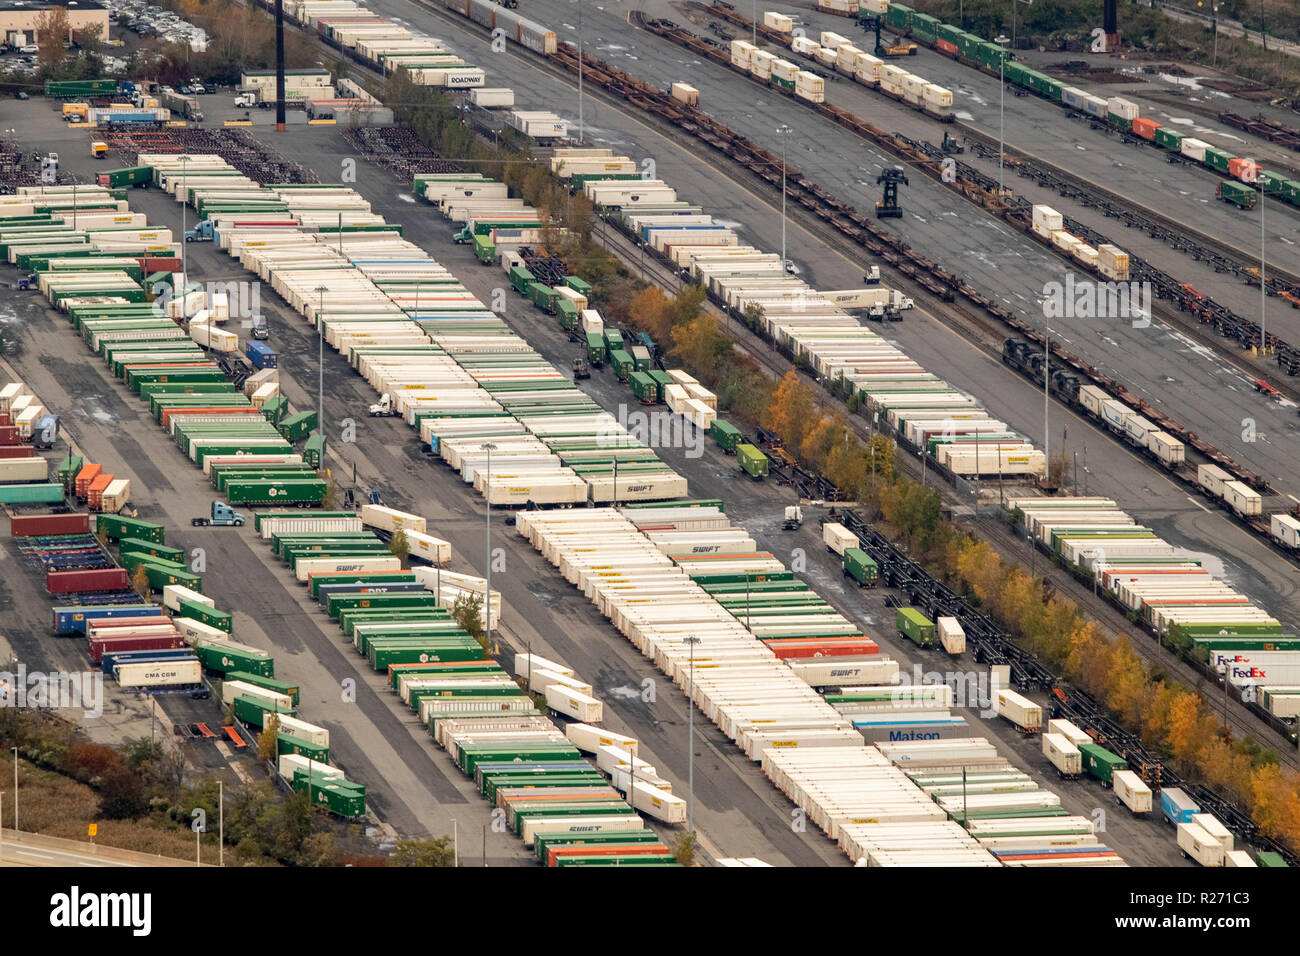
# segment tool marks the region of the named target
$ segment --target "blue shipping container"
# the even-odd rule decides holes
[[[121,604],[123,605],[78,607],[53,607],[53,627],[56,634],[85,634],[87,620],[139,617],[164,617],[164,609],[158,605],[135,604]]]
[[[276,351],[260,341],[250,339],[246,344],[246,355],[252,365],[257,369],[263,369],[276,368],[278,363],[278,356]]]
[[[1183,791],[1179,788],[1163,788],[1160,793],[1161,809],[1167,819],[1174,824],[1190,822],[1192,816],[1200,811],[1199,806]]]
[[[169,661],[181,659],[197,659],[192,650],[185,648],[170,649],[147,651],[131,651],[105,652],[102,656],[100,664],[102,670],[106,673],[112,673],[116,666],[131,663],[143,663]]]

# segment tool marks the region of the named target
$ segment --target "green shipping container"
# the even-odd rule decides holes
[[[886,9],[885,18],[885,24],[897,32],[904,33],[908,32],[912,26],[914,11],[909,7],[902,4],[891,2]]]
[[[569,275],[564,277],[564,285],[585,297],[590,298],[592,291],[592,286],[578,276]]]
[[[509,274],[511,283],[515,291],[522,295],[527,295],[529,287],[535,282],[535,278],[530,271],[521,265],[517,265],[512,267]]]
[[[76,476],[82,468],[84,461],[83,457],[70,455],[60,462],[57,470],[57,474],[66,494],[71,494],[74,488]]]
[[[935,624],[917,609],[909,608],[896,608],[896,626],[900,635],[923,647],[935,643]]]
[[[598,333],[590,332],[585,335],[586,340],[588,361],[592,366],[599,367],[603,365],[606,359],[606,347],[603,337]]]
[[[121,538],[119,542],[119,555],[125,559],[126,555],[133,554],[155,558],[174,563],[183,565],[185,557],[185,550],[140,539],[130,538]]]
[[[843,572],[864,587],[875,587],[879,574],[877,563],[872,558],[859,548],[847,548],[843,554]]]
[[[228,642],[199,640],[195,644],[193,648],[203,667],[209,670],[225,673],[235,671],[269,677],[274,675],[274,659],[269,655],[253,649],[233,647]]]
[[[1225,173],[1229,173],[1229,163],[1231,159],[1236,158],[1234,155],[1224,150],[1213,147],[1208,147],[1205,152],[1205,163],[1218,171]]]
[[[550,314],[555,312],[555,302],[560,296],[553,288],[537,281],[533,281],[529,284],[527,292],[530,299],[535,306]]]
[[[710,437],[725,453],[734,454],[736,448],[743,440],[743,436],[739,429],[727,421],[720,419],[715,419],[710,426]]]
[[[766,455],[754,446],[747,443],[736,444],[736,453],[741,470],[755,480],[760,480],[769,474],[769,463]]]
[[[327,491],[327,483],[319,478],[298,480],[262,481],[253,480],[228,482],[226,492],[230,504],[261,504],[316,503],[323,500]]]
[[[242,696],[236,696],[233,701],[234,718],[247,724],[260,728],[264,726],[265,714],[270,711],[296,717],[296,712],[291,708],[287,708],[262,698]]]
[[[345,818],[353,819],[365,816],[365,787],[336,777],[329,777],[315,772],[309,778],[306,770],[295,770],[292,783],[295,791],[306,794],[313,804],[325,808],[330,812]]]
[[[574,331],[579,327],[580,317],[576,307],[570,300],[556,296],[555,311],[559,320],[560,327],[566,331]]]
[[[227,671],[224,680],[236,680],[290,697],[296,707],[300,702],[300,687],[296,684],[249,672]]]
[[[231,613],[207,605],[200,602],[186,599],[181,599],[179,603],[178,615],[219,629],[228,633],[232,632],[233,619]]]
[[[293,414],[281,421],[278,427],[280,434],[288,441],[295,444],[307,436],[318,427],[316,410],[308,410]]]
[[[97,533],[111,540],[128,538],[152,542],[161,544],[165,542],[165,528],[160,525],[118,515],[100,514],[95,519]]]
[[[642,404],[656,404],[659,400],[659,385],[648,373],[641,371],[631,373],[630,382],[632,391]]]
[[[483,264],[492,264],[495,260],[496,256],[495,245],[487,235],[475,235],[473,238],[473,248],[476,258]]]
[[[1288,865],[1280,854],[1272,851],[1259,851],[1257,854],[1258,867],[1279,868],[1287,868]]]
[[[602,335],[608,352],[624,349],[624,340],[621,332],[617,329],[606,326],[603,331]]]
[[[610,350],[609,356],[611,364],[618,379],[623,382],[628,382],[635,369],[635,362],[631,355],[621,349]]]
[[[281,733],[277,735],[277,754],[294,754],[329,764],[329,748],[287,734]]]
[[[40,484],[18,484],[0,485],[0,504],[55,503],[63,502],[65,495],[63,485],[58,483],[42,483]]]
[[[1083,769],[1091,776],[1107,784],[1111,784],[1114,771],[1127,769],[1127,763],[1123,758],[1096,744],[1083,744],[1079,746],[1082,757]]]
[[[320,469],[326,453],[326,438],[321,432],[314,432],[308,439],[305,445],[303,456],[305,462],[313,468]]]
[[[1155,142],[1163,148],[1173,151],[1179,151],[1181,142],[1187,135],[1167,126],[1160,126],[1155,131]]]

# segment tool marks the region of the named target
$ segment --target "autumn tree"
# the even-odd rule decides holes
[[[403,568],[406,567],[406,563],[410,553],[410,543],[407,535],[405,529],[400,528],[394,533],[389,545],[389,549],[392,554],[397,557]]]
[[[673,327],[671,335],[673,342],[672,352],[695,370],[707,382],[712,382],[717,378],[734,347],[734,342],[719,329],[716,319],[709,315],[701,313],[691,321]]]
[[[38,16],[35,22],[39,64],[42,70],[49,72],[57,69],[68,55],[62,44],[71,40],[71,28],[67,8],[58,5],[47,9]]]
[[[393,865],[401,867],[454,867],[454,848],[450,837],[445,835],[434,839],[415,840],[411,839],[398,841],[394,850],[392,859]]]
[[[797,451],[802,443],[802,437],[815,416],[815,404],[812,391],[792,369],[784,376],[774,392],[770,403],[762,420],[762,424],[775,433],[789,446]]]
[[[278,714],[268,714],[263,729],[259,735],[257,741],[259,759],[265,762],[275,762],[278,755],[278,739],[281,722]]]
[[[133,590],[142,598],[147,598],[151,591],[147,570],[143,564],[138,564],[135,570],[131,577],[131,585]]]

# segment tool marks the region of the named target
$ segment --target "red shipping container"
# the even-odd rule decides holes
[[[143,636],[115,638],[89,642],[88,649],[90,660],[94,663],[100,662],[105,651],[113,652],[162,650],[182,648],[186,647],[184,639],[178,634],[174,636]]]
[[[1245,183],[1253,184],[1258,181],[1260,168],[1257,164],[1247,159],[1234,157],[1229,159],[1229,171],[1232,176]]]
[[[87,506],[92,509],[98,509],[102,503],[103,492],[114,479],[114,475],[102,472],[89,483],[87,494]]]
[[[9,446],[21,444],[23,440],[21,435],[17,426],[11,425],[0,425],[0,446]]]
[[[810,638],[775,639],[763,641],[779,659],[792,659],[866,655],[878,653],[879,648],[871,639],[861,638]]]
[[[138,260],[147,276],[160,272],[181,272],[181,259],[174,257],[153,257],[147,256]]]
[[[949,41],[942,39],[936,39],[936,45],[937,49],[946,54],[952,56],[957,56],[958,52],[957,46]]]
[[[29,445],[14,445],[10,446],[0,446],[0,459],[16,459],[21,458],[34,457],[34,448]]]
[[[74,485],[75,496],[81,499],[85,499],[91,482],[102,472],[102,465],[95,463],[86,463],[78,473]]]
[[[9,426],[13,424],[9,413],[0,413],[0,426]]]
[[[11,536],[18,537],[45,535],[89,534],[89,514],[75,514],[16,515],[11,517]]]
[[[1155,131],[1163,125],[1158,123],[1153,120],[1143,117],[1139,117],[1133,120],[1132,129],[1134,133],[1146,139],[1154,141],[1155,137]]]
[[[129,579],[125,570],[117,568],[48,572],[46,576],[46,591],[51,594],[93,593],[129,589]]]
[[[577,856],[592,857],[619,855],[665,855],[671,852],[665,844],[656,844],[636,843],[634,844],[614,844],[566,846],[549,849],[548,854],[547,866],[554,867],[557,859]]]

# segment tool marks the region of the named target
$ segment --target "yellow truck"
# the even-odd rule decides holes
[[[103,159],[107,156],[108,148],[107,142],[99,141],[92,141],[90,145],[91,155],[96,159]]]

